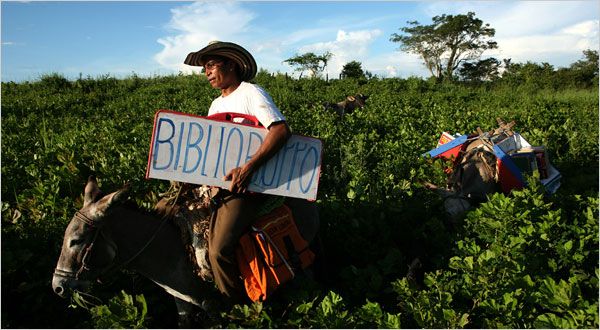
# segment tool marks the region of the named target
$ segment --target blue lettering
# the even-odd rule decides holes
[[[203,129],[199,124],[194,122],[190,122],[188,132],[187,142],[186,146],[185,159],[183,169],[183,173],[190,173],[195,171],[199,165],[202,158],[202,150],[196,145],[202,140],[203,136]],[[198,159],[194,167],[190,170],[186,170],[188,161],[188,157],[190,146],[198,150]],[[193,125],[199,129],[199,134],[197,139],[194,143],[190,144],[190,139],[193,130],[192,127]]]
[[[280,153],[278,152],[276,155],[273,168],[273,173],[271,179],[269,183],[266,183],[265,179],[265,175],[267,170],[268,165],[273,162],[273,158],[266,163],[262,166],[261,177],[261,181],[263,186],[268,187],[272,185],[274,181],[277,172],[279,161],[279,157]]]
[[[174,167],[173,168],[176,172],[177,170],[178,164],[179,162],[181,147],[182,138],[184,129],[184,122],[181,122],[181,125],[179,137],[177,150]]]
[[[225,155],[226,155],[223,162],[223,166],[222,168],[224,177],[226,174],[226,162],[228,153],[228,149],[233,132],[237,132],[239,136],[240,141],[237,161],[235,168],[239,167],[241,159],[242,152],[243,138],[242,132],[237,128],[232,128],[229,133],[226,145],[225,151]]]
[[[296,144],[297,143],[294,143],[288,146],[287,142],[286,144],[282,149],[283,151],[283,153],[281,160],[281,164],[282,168],[279,174],[276,186],[274,187],[278,187],[280,186],[280,182],[281,176],[283,172],[283,166],[285,163],[285,159],[287,151],[294,148]],[[280,153],[279,151],[280,154],[282,152],[280,149]]]
[[[258,133],[254,132],[250,132],[248,145],[245,162],[246,162],[251,159],[254,155],[255,154],[249,155],[252,144],[252,137],[254,136],[258,137],[259,141],[260,141],[259,146],[259,148],[263,141],[262,138]]]
[[[303,151],[306,150],[307,146],[307,144],[304,144],[304,148],[303,149],[299,149],[300,144],[299,142],[296,146],[293,157],[292,159],[290,172],[287,184],[286,189],[289,190],[290,184],[293,177],[297,155],[299,151]]]
[[[259,171],[255,171],[252,176],[251,179],[250,185],[251,184],[257,184],[257,182],[260,176],[258,172]]]
[[[313,167],[313,172],[312,172],[310,180],[306,189],[304,189],[303,190],[301,177],[300,176],[299,182],[300,188],[303,193],[306,193],[309,189],[310,188],[317,169],[318,159],[317,151],[315,147],[311,146],[305,155],[302,161],[300,169],[300,174],[302,177],[303,169],[306,159],[307,159],[310,152],[313,151],[315,156],[315,161]]]
[[[175,133],[175,127],[172,120],[165,118],[160,118],[158,123],[158,127],[156,133],[157,140],[156,141],[153,154],[153,168],[156,170],[163,170],[167,168],[171,165],[173,159],[173,155],[174,147],[171,141]],[[170,147],[170,156],[169,161],[167,165],[163,167],[157,167],[159,150],[159,146],[164,143],[167,143]],[[159,139],[163,121],[171,126],[171,135],[167,139],[161,140]]]
[[[207,140],[205,148],[205,156],[203,162],[201,174],[203,176],[208,176],[203,172],[205,171],[206,161],[208,157],[208,149],[210,141],[212,128],[212,125],[209,125],[208,128]]]
[[[221,127],[221,135],[219,144],[219,148],[217,162],[215,167],[215,171],[213,177],[214,178],[216,178],[220,161],[220,159],[222,148],[224,132],[225,127]]]

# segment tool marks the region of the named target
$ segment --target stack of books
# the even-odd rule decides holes
[[[548,156],[547,150],[545,146],[532,146],[519,149],[517,152],[510,154],[511,160],[524,172],[528,173],[530,176],[534,171],[538,170],[541,179],[545,179],[549,177]]]

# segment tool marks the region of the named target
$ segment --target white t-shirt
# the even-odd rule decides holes
[[[262,87],[248,82],[241,82],[237,89],[226,97],[220,96],[213,101],[209,109],[208,115],[226,112],[240,113],[250,115],[256,117],[263,126],[267,128],[273,123],[280,121],[285,121],[285,119],[279,110],[275,105],[270,96]],[[252,124],[249,120],[242,118],[234,118],[234,122]]]

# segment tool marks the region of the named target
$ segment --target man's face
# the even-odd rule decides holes
[[[217,56],[208,56],[204,58],[204,66],[205,74],[210,84],[215,88],[221,89],[225,89],[230,86],[236,77],[235,70],[235,65],[230,61],[226,58],[221,57]]]

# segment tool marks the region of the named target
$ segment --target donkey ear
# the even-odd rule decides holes
[[[128,182],[128,184],[124,185],[124,187],[117,191],[105,197],[106,198],[107,198],[106,206],[104,208],[105,210],[116,204],[124,202],[129,197],[130,189],[131,191],[131,186]]]
[[[129,196],[129,194],[131,190],[131,184],[127,182],[121,189],[114,193],[113,192],[113,197],[111,198],[111,202],[114,203],[121,203],[125,201]]]
[[[84,207],[92,203],[96,195],[100,192],[97,181],[94,175],[90,175],[88,178],[88,181],[85,187],[84,194],[84,203],[83,205]]]
[[[355,97],[351,96],[349,96],[348,95],[347,100],[353,102],[356,100]]]
[[[92,217],[96,219],[100,219],[105,216],[114,205],[124,202],[129,196],[131,188],[130,184],[126,184],[123,188],[117,191],[107,195],[97,202],[95,209],[93,212]]]

